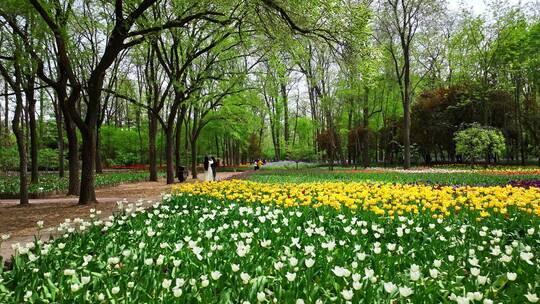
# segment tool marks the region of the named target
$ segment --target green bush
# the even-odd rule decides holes
[[[455,135],[454,140],[456,144],[456,154],[463,156],[464,160],[469,160],[473,162],[480,159],[483,159],[489,162],[492,159],[496,159],[505,152],[505,142],[504,137],[500,131],[496,129],[484,127],[474,123],[470,128],[456,132]]]
[[[41,169],[49,170],[53,170],[58,169],[58,150],[54,149],[46,148],[44,148],[39,150],[38,155],[38,164]]]
[[[141,133],[141,139],[136,129],[132,129],[120,128],[112,126],[102,126],[100,130],[100,150],[102,158],[108,166],[121,165],[127,165],[143,163],[147,161],[146,159],[141,160],[141,148],[142,150],[142,156],[146,158],[148,154],[148,138],[146,132]],[[141,141],[142,139],[142,147],[140,146]]]
[[[19,164],[18,153],[17,149],[14,145],[10,147],[0,147],[0,169],[3,171],[17,171],[18,169]]]

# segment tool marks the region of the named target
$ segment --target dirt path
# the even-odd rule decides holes
[[[90,204],[82,206],[77,204],[78,198],[74,197],[56,196],[43,199],[31,199],[29,206],[20,206],[17,200],[0,200],[0,236],[7,233],[12,237],[0,244],[0,254],[6,261],[13,253],[12,245],[19,243],[23,244],[33,241],[34,237],[38,232],[36,222],[42,220],[45,227],[40,233],[43,240],[48,239],[51,234],[48,228],[57,226],[67,218],[89,218],[90,209],[101,210],[100,218],[106,218],[117,210],[117,202],[125,199],[129,202],[143,201],[147,208],[160,199],[162,193],[170,192],[171,185],[167,185],[163,179],[158,182],[144,182],[121,184],[113,187],[103,188],[96,190],[98,204]],[[218,174],[218,180],[234,178],[240,172],[223,172]],[[204,175],[200,174],[199,177],[200,181]],[[187,182],[193,182],[192,178]]]

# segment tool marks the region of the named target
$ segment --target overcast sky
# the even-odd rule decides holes
[[[487,11],[486,0],[447,0],[449,4],[450,9],[455,10],[459,9],[462,3],[467,7],[472,8],[476,14],[481,14]],[[540,0],[506,0],[511,5],[515,5],[520,3],[525,4],[536,5],[540,5]]]

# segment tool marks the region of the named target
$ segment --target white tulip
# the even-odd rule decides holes
[[[417,271],[411,271],[410,274],[410,278],[412,281],[416,281],[420,279],[421,275],[421,272]]]
[[[172,280],[170,279],[164,279],[162,283],[162,287],[165,289],[169,289],[172,283]]]
[[[264,292],[257,292],[257,299],[259,302],[263,302],[266,298],[266,296]]]
[[[365,273],[365,278],[370,279],[374,277],[375,271],[370,268],[366,268],[364,269]]]
[[[244,284],[248,284],[251,277],[250,276],[250,275],[244,272],[243,271],[240,275],[240,277],[242,280]]]
[[[73,292],[77,292],[80,288],[81,287],[77,284],[73,284],[71,285],[70,285],[72,293]]]
[[[349,277],[351,274],[351,272],[345,268],[337,266],[335,266],[332,270],[333,273],[338,277]]]
[[[295,280],[296,278],[296,273],[291,273],[287,272],[286,275],[287,280],[291,282]]]
[[[394,283],[390,282],[386,282],[382,285],[384,286],[384,290],[388,293],[392,293],[394,292],[398,289],[397,287]]]
[[[298,263],[298,259],[294,257],[291,257],[289,260],[290,265],[293,267],[295,267]]]
[[[478,268],[472,267],[474,268],[470,268],[470,271],[473,276],[478,276],[480,273],[480,269]]]
[[[539,301],[539,297],[535,294],[528,292],[525,296],[529,302],[534,303],[538,302]]]
[[[533,265],[533,262],[531,261],[534,256],[533,253],[529,252],[521,252],[520,254],[520,258],[524,261],[531,265]]]
[[[211,273],[211,277],[213,280],[217,280],[223,275],[218,271],[214,271],[212,272]]]
[[[402,297],[407,297],[411,295],[412,293],[413,295],[413,290],[411,288],[407,287],[399,287],[399,292]]]
[[[341,293],[344,299],[347,301],[351,300],[353,296],[354,295],[353,290],[344,290],[342,291],[341,292]]]
[[[174,288],[173,289],[173,293],[174,297],[180,297],[182,294],[182,289],[176,287]]]

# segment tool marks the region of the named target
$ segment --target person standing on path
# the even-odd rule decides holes
[[[213,175],[212,171],[213,171],[212,167],[213,161],[206,156],[205,157],[204,161],[205,177],[204,181],[212,181],[213,179]]]
[[[217,170],[218,164],[217,160],[213,157],[211,157],[212,162],[211,166],[213,178],[213,181],[216,181]]]

